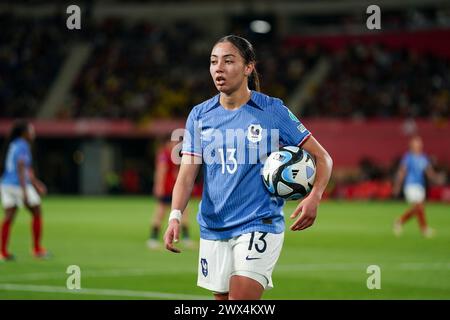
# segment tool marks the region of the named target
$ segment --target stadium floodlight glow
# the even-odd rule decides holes
[[[264,20],[255,20],[250,23],[250,27],[252,31],[256,33],[260,33],[264,34],[270,32],[271,28],[271,24],[268,22]]]

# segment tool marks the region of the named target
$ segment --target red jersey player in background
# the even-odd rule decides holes
[[[166,213],[171,207],[172,193],[176,180],[178,174],[179,166],[172,161],[172,151],[175,157],[180,157],[174,150],[179,142],[175,141],[171,141],[170,138],[165,140],[163,146],[157,151],[156,158],[155,175],[153,193],[157,200],[156,211],[154,215],[149,239],[146,243],[150,249],[157,249],[160,245],[158,240],[162,222]],[[186,246],[190,247],[194,246],[189,237],[188,221],[187,208],[183,214],[182,227],[182,238]]]

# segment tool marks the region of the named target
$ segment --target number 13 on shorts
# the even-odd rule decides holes
[[[260,282],[265,289],[273,287],[271,276],[272,272],[280,254],[284,237],[284,233],[276,234],[264,232],[251,232],[226,240],[200,240],[200,250],[198,280],[198,285],[216,292],[228,292],[230,277],[234,275],[246,276]]]

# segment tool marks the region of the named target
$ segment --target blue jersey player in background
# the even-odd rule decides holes
[[[285,200],[271,196],[264,186],[261,176],[263,160],[280,145],[301,146],[316,158],[317,174],[312,192],[298,205],[291,218],[297,218],[290,228],[293,232],[311,227],[314,222],[320,200],[331,175],[332,161],[328,153],[279,99],[259,93],[259,80],[255,67],[256,57],[252,46],[246,39],[232,35],[220,39],[213,48],[210,59],[210,73],[219,94],[193,108],[188,117],[183,141],[181,166],[173,192],[172,209],[164,239],[167,250],[181,252],[174,245],[179,239],[181,213],[186,207],[199,169],[203,164],[204,178],[204,189],[197,219],[200,226],[200,243],[198,267],[198,285],[212,291],[216,299],[260,299],[264,290],[272,287],[271,275],[281,251],[285,228],[282,208]]]
[[[409,151],[403,157],[400,164],[394,184],[393,191],[395,196],[399,195],[403,185],[403,193],[406,200],[412,206],[406,210],[407,211],[394,222],[394,233],[398,236],[402,234],[403,224],[415,216],[417,217],[420,229],[424,237],[432,237],[435,231],[428,226],[425,215],[426,183],[426,177],[433,181],[438,182],[439,178],[437,174],[434,170],[428,158],[423,152],[423,143],[420,136],[415,135],[410,140]]]
[[[32,158],[30,146],[35,137],[34,127],[30,123],[19,120],[15,122],[12,128],[7,145],[7,151],[4,160],[3,174],[0,181],[0,186],[1,200],[5,215],[1,228],[1,244],[0,261],[4,261],[13,260],[14,256],[9,252],[7,247],[12,224],[18,208],[24,206],[29,210],[32,215],[32,223],[33,243],[32,254],[37,258],[48,258],[47,251],[41,246],[42,226],[41,201],[39,194],[46,194],[46,188],[44,184],[36,178],[32,166]]]

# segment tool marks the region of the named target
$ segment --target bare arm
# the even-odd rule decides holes
[[[173,191],[172,198],[172,210],[179,210],[183,213],[186,208],[201,164],[197,163],[195,156],[183,155],[181,161],[181,165]],[[170,221],[164,236],[164,241],[167,249],[173,252],[180,253],[179,249],[173,247],[173,242],[177,242],[179,237],[179,221],[175,219],[170,220]]]
[[[314,185],[311,194],[319,199],[321,199],[324,192],[331,176],[333,162],[331,157],[328,153],[318,142],[314,137],[310,137],[303,146],[304,149],[312,155],[313,155],[316,161],[316,175]]]
[[[427,166],[425,173],[426,174],[428,179],[433,183],[437,185],[444,185],[445,183],[446,178],[444,173],[435,171],[432,165],[431,164]]]
[[[20,186],[22,190],[24,202],[25,206],[28,207],[28,199],[26,191],[26,168],[25,161],[21,160],[19,160],[18,163],[18,173]]]
[[[34,172],[33,168],[29,168],[28,171],[28,175],[31,183],[35,188],[38,192],[39,194],[43,195],[47,193],[47,189],[44,183],[37,178]]]
[[[400,193],[401,187],[403,183],[404,179],[406,175],[406,169],[405,165],[400,165],[395,178],[393,188],[393,192],[394,196],[398,196]]]
[[[315,138],[311,136],[305,143],[303,147],[307,152],[314,156],[316,163],[316,175],[313,188],[310,194],[303,200],[299,204],[291,216],[291,219],[296,218],[301,212],[301,216],[291,225],[290,229],[294,231],[306,229],[314,223],[317,213],[318,206],[331,176],[333,162],[331,157]]]
[[[172,198],[172,209],[177,209],[183,212],[187,205],[201,164],[194,164],[194,156],[187,155],[183,155],[181,160],[181,164],[180,168],[174,188]]]

